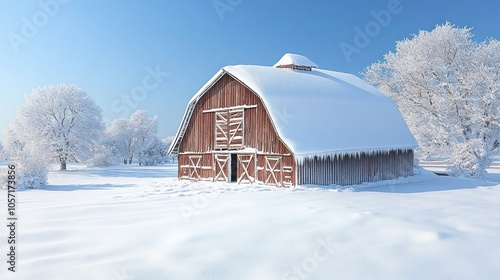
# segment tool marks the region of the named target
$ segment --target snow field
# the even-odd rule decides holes
[[[16,274],[9,272],[4,261],[0,266],[0,279],[295,279],[497,279],[500,274],[500,174],[491,174],[488,181],[436,176],[426,173],[413,178],[341,189],[304,186],[293,189],[278,189],[273,187],[180,181],[176,179],[176,166],[144,167],[119,165],[105,168],[84,168],[71,166],[67,172],[53,171],[49,174],[49,186],[42,189],[18,191],[18,265]],[[6,209],[6,194],[3,190],[0,194],[0,205]],[[0,253],[7,252],[7,242],[0,242]],[[6,221],[6,211],[0,211],[0,219]],[[3,228],[0,236],[7,236]]]

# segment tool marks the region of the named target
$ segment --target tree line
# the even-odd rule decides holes
[[[86,163],[91,166],[109,166],[122,161],[130,165],[135,158],[139,165],[157,165],[168,161],[167,151],[169,144],[169,139],[161,139],[157,136],[158,128],[158,116],[149,116],[145,110],[137,110],[128,118],[114,119],[108,127],[103,124],[102,110],[86,92],[75,85],[58,84],[35,88],[26,98],[26,102],[18,109],[15,119],[11,122],[3,140],[1,155],[9,160],[16,161],[26,181],[21,182],[30,187],[36,187],[45,183],[49,164],[57,162],[61,170],[67,170],[67,164],[71,162]]]

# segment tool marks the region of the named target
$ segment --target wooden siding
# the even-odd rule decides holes
[[[272,154],[274,155],[259,154],[258,157],[257,172],[258,170],[257,177],[258,181],[270,185],[274,185],[274,178],[278,179],[277,186],[289,187],[296,185],[295,167],[296,167],[293,155],[280,155]],[[277,158],[280,158],[280,163],[277,165],[274,164]]]
[[[213,155],[210,153],[194,153],[192,154],[184,154],[178,156],[178,175],[179,179],[202,180],[212,181],[214,176],[213,171]],[[191,176],[194,173],[200,176],[198,177],[200,178]],[[200,159],[198,162],[198,158]]]
[[[232,77],[226,74],[209,89],[197,102],[183,138],[179,146],[179,178],[188,179],[191,172],[189,167],[193,162],[193,156],[202,155],[202,178],[213,181],[220,169],[216,170],[216,159],[214,154],[221,153],[236,153],[246,148],[256,149],[257,153],[255,157],[258,161],[252,166],[246,167],[248,158],[243,158],[238,164],[238,177],[243,176],[245,183],[249,176],[243,172],[246,170],[260,182],[265,182],[266,176],[266,156],[282,157],[280,170],[284,168],[281,186],[290,186],[295,185],[295,162],[292,153],[280,138],[276,131],[265,107],[261,100],[254,92]],[[232,143],[223,141],[219,128],[230,127],[235,129],[239,126],[235,122],[224,126],[221,118],[231,114],[231,108],[236,108],[233,112],[238,112],[242,107],[243,113],[233,113],[233,118],[243,117],[243,135],[236,134],[237,138],[233,138]],[[218,130],[216,126],[216,114],[220,117],[217,120],[220,125]],[[217,132],[221,141],[216,143]],[[243,140],[243,145],[237,144],[239,139]],[[224,110],[228,110],[227,114],[219,112]],[[207,166],[212,166],[211,172]],[[276,176],[279,171],[275,170]]]
[[[312,157],[304,158],[297,163],[297,184],[340,185],[352,185],[381,180],[394,179],[400,177],[413,176],[413,150],[393,150],[389,152],[382,152],[371,154],[362,153],[355,155],[332,156],[320,157],[316,156]]]

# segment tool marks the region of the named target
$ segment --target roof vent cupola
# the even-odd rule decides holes
[[[306,57],[301,55],[295,54],[287,53],[272,67],[281,68],[287,68],[297,70],[311,71],[313,67],[314,68],[317,68],[317,65]]]

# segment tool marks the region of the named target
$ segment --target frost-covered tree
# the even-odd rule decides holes
[[[128,119],[124,118],[120,118],[112,121],[110,125],[106,130],[106,134],[112,143],[114,149],[116,149],[118,156],[124,160],[124,163],[131,163],[135,153],[136,143],[136,139],[134,135],[134,131],[133,127]]]
[[[134,132],[136,140],[136,155],[140,165],[144,164],[144,154],[146,150],[152,141],[155,140],[158,129],[158,123],[157,116],[149,117],[145,110],[138,110],[132,114],[130,118],[130,122],[134,128]]]
[[[166,151],[168,154],[168,149],[169,149],[175,137],[176,136],[168,136],[164,138],[163,137],[162,142],[164,142],[167,148],[167,151]],[[168,158],[172,160],[172,163],[175,159],[175,155],[171,156],[168,156]]]
[[[87,166],[93,167],[98,166],[111,166],[116,164],[116,157],[114,147],[109,145],[105,143],[104,143],[100,145],[94,150],[93,156],[87,161]]]
[[[175,137],[176,136],[168,136],[164,138],[163,137],[162,142],[163,142],[169,147],[173,141]]]
[[[136,156],[140,165],[144,164],[144,153],[145,151],[156,136],[158,128],[158,123],[157,116],[149,117],[146,111],[142,110],[138,110],[132,114],[129,119],[122,118],[113,120],[110,126],[107,128],[106,133],[111,140],[119,155],[123,158],[125,163],[131,163],[134,156]]]
[[[3,146],[0,142],[0,161],[2,161],[6,159],[7,159],[7,157],[4,150]]]
[[[58,84],[35,88],[26,98],[26,103],[19,108],[14,122],[11,126],[12,134],[8,133],[12,139],[6,139],[3,143],[8,143],[10,148],[14,148],[38,158],[44,158],[48,161],[55,160],[60,164],[60,169],[65,171],[68,161],[80,162],[90,158],[103,132],[103,125],[101,109],[96,104],[84,91],[75,85]]]
[[[16,122],[18,121],[13,121],[7,131],[3,139],[3,144],[4,150],[3,152],[6,157],[12,160],[19,158],[19,155],[23,154],[25,143],[20,140],[21,139],[19,135],[18,136],[16,131],[22,131],[22,128],[13,129],[17,126],[21,126]]]
[[[384,61],[375,63],[365,69],[364,74],[365,80],[374,85],[396,102],[409,126],[419,143],[422,157],[437,156],[450,156],[450,165],[455,175],[464,175],[470,177],[482,177],[490,161],[490,156],[499,149],[500,125],[500,42],[492,39],[482,42],[472,40],[473,35],[470,28],[458,28],[450,24],[439,25],[432,31],[421,31],[412,38],[397,42],[395,52],[390,52],[384,56]]]
[[[158,165],[164,163],[168,161],[168,153],[167,153],[169,145],[157,137],[154,137],[152,141],[149,144],[144,150],[143,155],[143,164],[146,165],[151,166]]]
[[[99,167],[106,166],[111,166],[117,164],[120,157],[118,152],[114,145],[113,140],[109,136],[106,130],[101,139],[101,140],[94,148],[92,152],[93,156],[86,161],[87,166],[94,167],[101,166]]]

